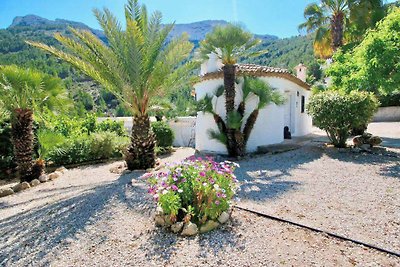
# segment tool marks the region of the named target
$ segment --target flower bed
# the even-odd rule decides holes
[[[149,192],[157,203],[158,207],[157,209],[156,220],[157,225],[170,227],[172,231],[176,233],[181,232],[182,235],[195,235],[198,231],[207,232],[228,221],[229,217],[228,212],[232,199],[239,187],[236,177],[233,173],[238,164],[226,161],[221,163],[213,161],[211,158],[199,158],[191,157],[177,164],[169,166],[168,171],[154,174],[146,174],[144,177],[149,184]]]

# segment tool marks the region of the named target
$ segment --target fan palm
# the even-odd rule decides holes
[[[241,27],[237,25],[229,24],[228,25],[215,27],[211,33],[207,34],[205,39],[200,44],[200,54],[203,59],[207,60],[211,54],[215,54],[221,60],[224,65],[223,67],[225,95],[225,105],[227,117],[226,122],[231,118],[235,117],[235,94],[236,64],[240,58],[253,57],[267,53],[263,50],[256,51],[254,48],[260,44],[262,40],[255,39],[251,33],[247,32]],[[228,124],[226,126],[227,148],[229,156],[243,156],[243,137],[238,129]]]
[[[65,91],[61,80],[30,69],[22,69],[16,66],[0,66],[0,110],[6,111],[11,117],[11,125],[12,141],[14,148],[14,155],[17,166],[18,174],[21,181],[28,181],[37,178],[34,172],[33,149],[34,136],[33,133],[33,115],[34,111],[40,111],[45,106],[49,108],[54,108],[62,105],[65,98]]]
[[[315,32],[314,49],[316,55],[322,58],[329,58],[339,48],[343,46],[345,33],[347,31],[351,34],[362,35],[368,27],[373,26],[379,18],[379,14],[383,9],[383,5],[382,0],[321,0],[320,4],[314,3],[308,5],[304,11],[305,22],[299,25],[299,29],[305,29],[309,32]],[[352,27],[351,25],[355,25],[357,30],[349,31]]]
[[[127,150],[125,157],[128,169],[145,169],[155,166],[155,137],[151,130],[148,112],[150,100],[164,93],[168,89],[176,88],[185,82],[193,69],[199,65],[195,62],[181,63],[187,59],[193,48],[185,34],[168,42],[168,36],[175,25],[161,25],[162,14],[156,11],[149,17],[145,6],[139,4],[137,0],[129,0],[125,7],[126,29],[123,30],[116,18],[108,9],[101,10],[95,9],[94,13],[107,38],[108,46],[90,32],[84,30],[70,29],[75,38],[69,38],[56,33],[55,38],[65,46],[71,53],[65,52],[44,44],[32,42],[28,43],[46,51],[68,62],[99,83],[116,96],[133,114],[133,121],[131,143]]]

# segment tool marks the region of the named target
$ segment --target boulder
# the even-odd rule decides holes
[[[181,231],[183,227],[184,223],[182,222],[178,222],[176,223],[171,226],[171,230],[172,232],[177,233]]]
[[[200,233],[205,233],[210,231],[213,230],[219,226],[219,223],[215,221],[211,220],[210,220],[205,223],[205,224],[200,227]]]
[[[0,189],[0,197],[3,197],[13,194],[14,192],[12,188],[3,188],[5,189]]]
[[[190,222],[185,224],[181,233],[181,235],[186,236],[192,236],[197,234],[198,232],[198,228],[196,224]]]
[[[226,223],[229,219],[230,217],[228,213],[224,211],[225,212],[222,212],[220,216],[218,218],[218,222],[222,224]]]
[[[12,188],[14,192],[17,192],[30,188],[30,184],[29,183],[25,181],[25,182],[20,183],[16,185]]]
[[[155,218],[155,222],[157,226],[161,226],[161,227],[165,226],[166,223],[165,222],[164,216],[160,215],[156,215]]]
[[[68,171],[64,166],[62,166],[58,168],[54,171],[57,171],[63,174]]]
[[[44,174],[43,174],[39,177],[39,181],[42,183],[47,182],[49,180],[48,175]]]
[[[35,179],[30,182],[30,186],[33,187],[39,185],[41,182],[37,179]]]

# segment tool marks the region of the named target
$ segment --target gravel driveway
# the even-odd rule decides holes
[[[380,252],[286,224],[262,218],[246,212],[234,210],[232,223],[211,233],[191,238],[182,238],[155,227],[151,217],[154,211],[154,203],[148,199],[145,185],[139,181],[129,183],[133,178],[141,176],[142,171],[121,175],[110,173],[109,169],[121,163],[108,164],[72,169],[59,179],[11,196],[0,199],[0,266],[212,266],[400,266],[400,259]],[[265,155],[242,161],[236,175],[243,182],[239,205],[334,232],[400,252],[400,167],[399,158],[366,154],[340,153],[336,150],[323,147],[320,143],[312,143],[299,149],[276,155]],[[179,149],[172,157],[164,158],[164,162],[180,160],[194,153],[192,149]]]

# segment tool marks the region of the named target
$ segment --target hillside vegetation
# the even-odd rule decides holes
[[[53,21],[32,15],[22,17],[16,17],[8,29],[0,29],[0,65],[6,65],[15,64],[22,67],[34,68],[44,72],[64,79],[70,96],[74,99],[78,109],[78,115],[90,111],[95,111],[100,115],[114,115],[118,116],[129,115],[125,109],[121,106],[115,98],[89,79],[75,70],[68,64],[62,61],[26,44],[24,40],[32,40],[59,47],[58,43],[53,37],[54,33],[59,32],[66,35],[71,35],[68,27],[72,27],[89,30],[105,42],[107,42],[102,32],[91,28],[82,23],[58,19]],[[301,62],[310,66],[315,63],[312,47],[312,38],[308,36],[298,36],[282,39],[269,35],[257,35],[262,41],[262,49],[267,49],[269,53],[261,57],[245,61],[245,62],[284,68],[291,70]],[[196,49],[199,43],[215,25],[226,24],[226,21],[209,20],[187,24],[177,24],[170,37],[186,32],[190,35],[190,41],[194,43]],[[178,107],[184,114],[187,108]],[[176,100],[176,93],[170,99]],[[189,93],[184,97],[190,97]]]

